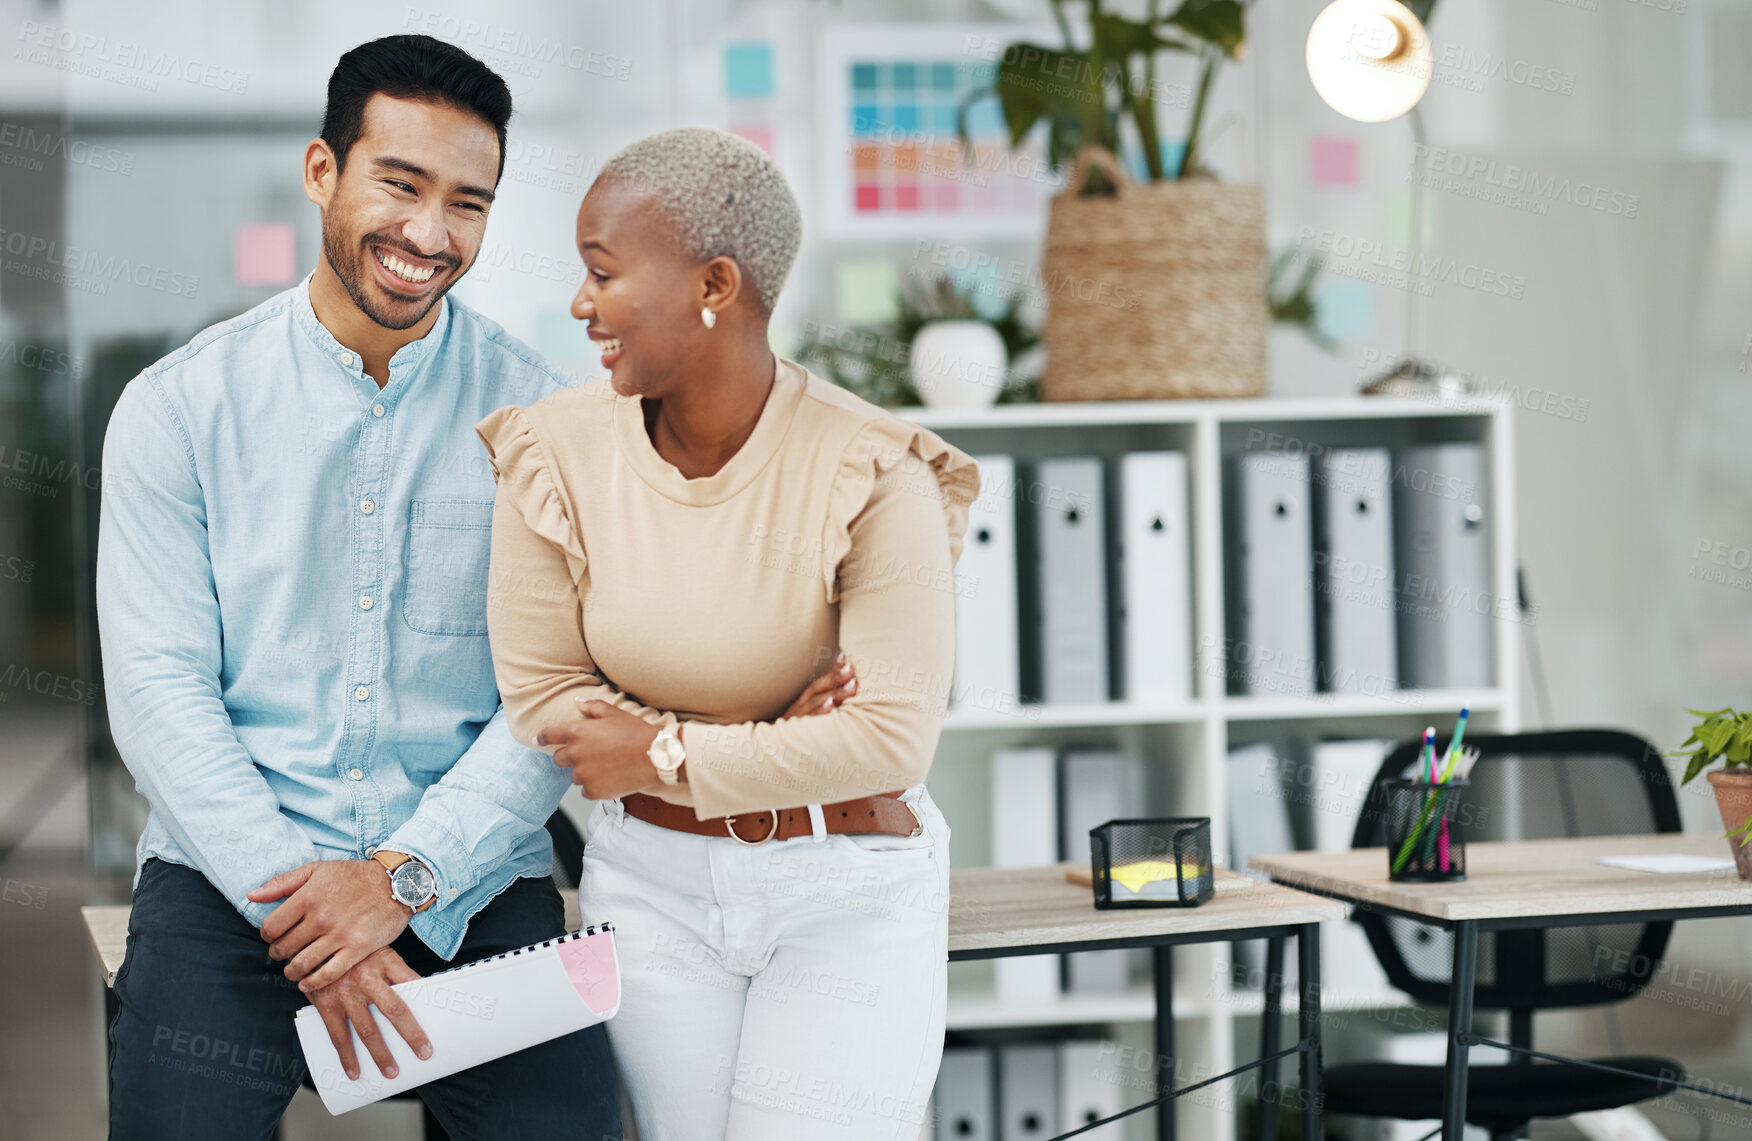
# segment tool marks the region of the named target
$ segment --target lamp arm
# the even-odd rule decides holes
[[[1422,246],[1422,208],[1425,189],[1424,171],[1428,152],[1426,132],[1420,108],[1415,105],[1408,112],[1414,140],[1414,155],[1408,213],[1408,241],[1410,253],[1407,275],[1406,329],[1401,369],[1408,362],[1421,359],[1418,340],[1421,290],[1422,284],[1419,264]]]

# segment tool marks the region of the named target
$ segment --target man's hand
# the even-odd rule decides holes
[[[421,1059],[431,1058],[432,1045],[404,1001],[391,989],[394,984],[421,978],[391,949],[384,947],[370,953],[335,983],[309,994],[326,1027],[349,1080],[358,1080],[360,1072],[349,1029],[351,1023],[384,1077],[392,1080],[399,1072],[384,1038],[368,1008],[374,1005]]]
[[[274,959],[291,960],[283,973],[308,995],[335,983],[373,952],[386,947],[406,929],[413,911],[392,897],[384,867],[373,860],[315,861],[276,877],[248,894],[250,901],[265,902],[286,898],[268,917],[260,929]]]

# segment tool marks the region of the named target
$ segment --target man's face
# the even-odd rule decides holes
[[[450,105],[392,98],[380,93],[369,98],[363,118],[363,132],[346,157],[344,169],[332,176],[332,189],[322,215],[324,255],[356,306],[379,325],[401,331],[417,325],[472,264],[480,250],[497,175],[500,145],[489,122]]]

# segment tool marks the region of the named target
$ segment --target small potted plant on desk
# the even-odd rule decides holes
[[[1690,757],[1681,784],[1687,784],[1718,759],[1722,762],[1722,769],[1705,774],[1714,788],[1719,812],[1730,841],[1739,877],[1743,880],[1752,880],[1752,816],[1752,712],[1736,713],[1731,707],[1713,712],[1687,710],[1700,719],[1676,755]]]

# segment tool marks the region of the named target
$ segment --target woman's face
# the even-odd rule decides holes
[[[623,184],[597,184],[587,193],[577,216],[576,241],[585,266],[584,280],[572,304],[573,317],[589,322],[588,334],[599,349],[616,393],[663,398],[688,360],[696,361],[704,347],[698,340],[706,331],[699,316],[707,291],[702,269],[684,258],[673,236],[647,199]]]

